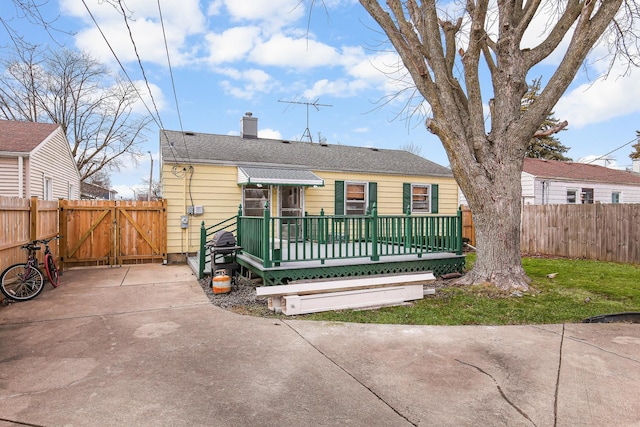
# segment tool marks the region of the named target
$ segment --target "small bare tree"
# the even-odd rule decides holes
[[[50,122],[60,124],[66,134],[83,182],[89,182],[95,174],[106,171],[118,170],[127,155],[139,156],[139,147],[146,140],[145,131],[152,118],[148,115],[142,115],[134,113],[134,106],[139,100],[138,92],[132,83],[112,74],[108,69],[86,53],[67,49],[39,51],[37,47],[16,42],[16,51],[12,57],[0,61],[6,71],[0,75],[0,116],[10,120],[25,120],[37,122]]]
[[[492,283],[504,290],[517,289],[527,290],[529,280],[522,266],[520,248],[521,174],[526,150],[532,138],[541,135],[541,126],[572,81],[590,51],[608,28],[613,56],[624,55],[632,62],[637,48],[635,27],[639,12],[637,2],[629,0],[567,0],[558,2],[542,0],[469,0],[450,3],[446,9],[435,0],[358,0],[384,31],[403,62],[417,90],[430,106],[430,116],[426,121],[427,129],[439,137],[448,155],[453,173],[473,212],[478,248],[477,259],[472,270],[461,279],[461,283]],[[561,48],[565,56],[538,96],[521,114],[521,102],[528,89],[527,77],[531,69],[557,50]],[[523,46],[523,36],[538,13],[548,15],[547,28],[533,47]],[[491,90],[483,90],[480,74],[487,71],[491,77]],[[488,131],[483,110],[486,105],[489,111]],[[547,136],[559,130],[561,126],[543,131]]]

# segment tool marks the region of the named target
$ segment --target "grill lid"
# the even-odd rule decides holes
[[[236,241],[234,236],[231,232],[224,230],[220,230],[213,235],[212,239],[207,246],[221,247],[230,246],[236,246]]]

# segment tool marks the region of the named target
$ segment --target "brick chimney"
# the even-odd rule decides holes
[[[257,124],[258,119],[252,116],[252,112],[246,112],[245,115],[241,119],[241,134],[242,138],[251,139],[257,139],[258,135]]]

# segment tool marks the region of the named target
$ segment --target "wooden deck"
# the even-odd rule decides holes
[[[381,251],[381,255],[378,261],[373,261],[367,256],[351,258],[303,261],[287,261],[289,248],[282,247],[282,260],[271,267],[265,268],[261,260],[248,254],[241,253],[237,255],[237,261],[244,275],[261,278],[264,285],[283,285],[292,281],[366,276],[374,275],[413,273],[431,271],[436,276],[454,272],[462,272],[465,264],[465,256],[452,253],[399,254],[399,249],[397,245],[391,245]],[[189,258],[189,263],[196,272],[198,267],[198,257]],[[207,255],[207,263],[205,267],[205,275],[211,275],[210,256]],[[306,245],[309,251],[309,243],[300,243],[297,250],[301,253]],[[344,248],[345,252],[349,249]]]
[[[271,217],[267,208],[263,217],[249,217],[238,215],[208,228],[202,223],[200,259],[193,262],[200,278],[211,273],[211,255],[206,252],[207,243],[217,231],[224,230],[236,233],[236,243],[243,248],[235,260],[244,274],[261,277],[264,285],[285,285],[292,281],[412,273],[431,271],[435,275],[463,271],[465,259],[462,255],[462,215],[460,210],[456,215],[429,215],[411,216],[408,212],[404,215],[378,215],[374,204],[370,214],[359,216],[348,216],[306,215],[302,217]]]

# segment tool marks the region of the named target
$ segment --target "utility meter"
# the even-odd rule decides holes
[[[181,228],[186,229],[184,228],[188,228],[188,226],[189,220],[187,215],[182,215],[180,218]]]

